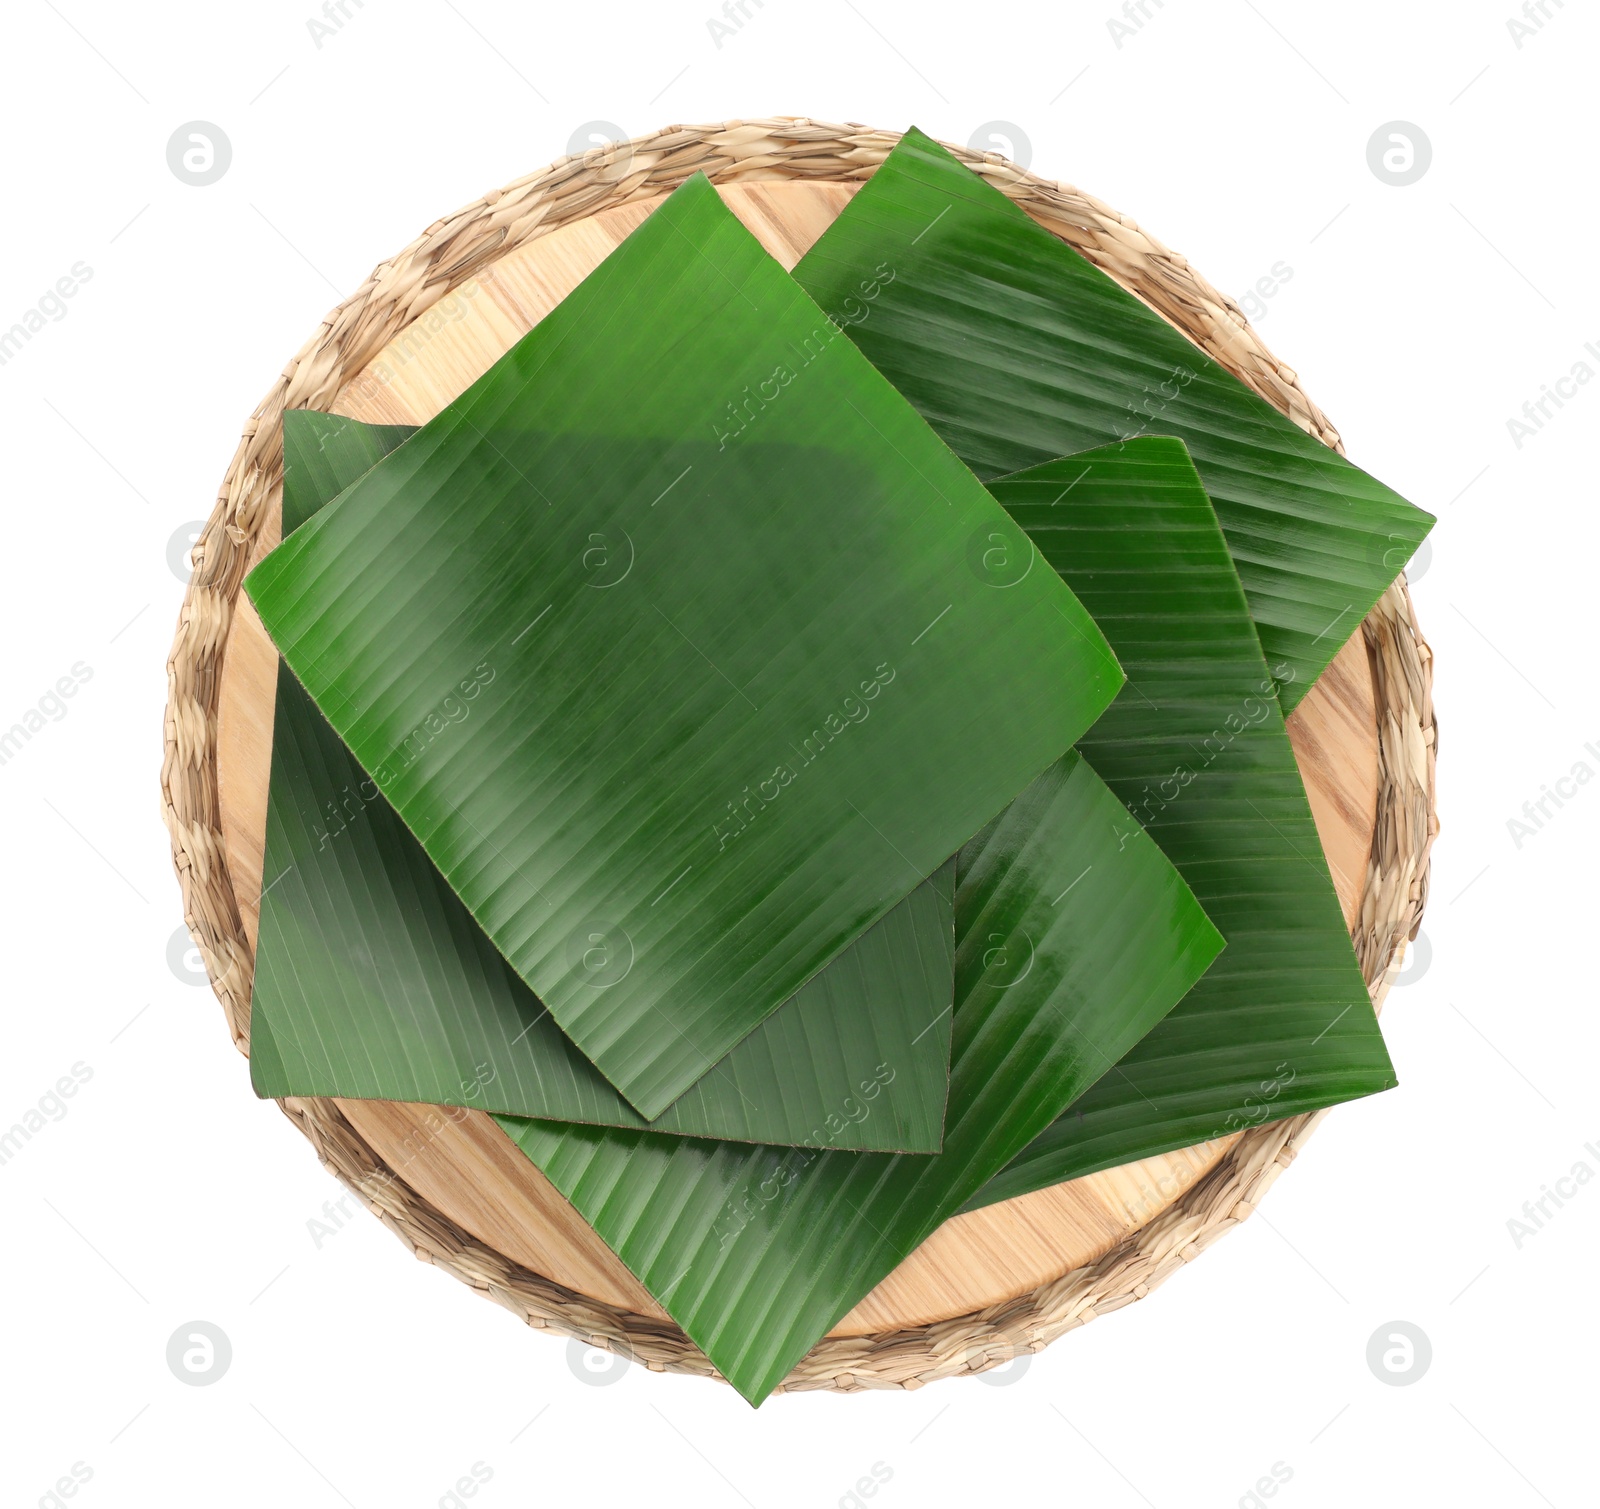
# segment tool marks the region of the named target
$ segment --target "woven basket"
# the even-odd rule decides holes
[[[771,179],[858,181],[869,177],[898,139],[896,133],[782,118],[669,129],[556,162],[435,223],[326,318],[253,413],[200,538],[169,664],[161,797],[189,924],[240,1051],[247,1051],[253,959],[224,860],[217,785],[217,708],[223,658],[251,545],[282,475],[281,415],[286,408],[328,409],[341,389],[404,327],[499,256],[598,210],[667,192],[699,170],[718,183]],[[916,1388],[934,1379],[991,1368],[1146,1294],[1247,1217],[1326,1112],[1254,1128],[1173,1205],[1094,1262],[1017,1299],[937,1324],[863,1337],[825,1339],[790,1373],[785,1389]],[[1436,832],[1432,666],[1402,575],[1364,621],[1380,725],[1377,823],[1353,942],[1376,1007],[1380,1006],[1407,939],[1414,936],[1426,901],[1429,851]],[[709,1361],[677,1327],[589,1299],[504,1257],[444,1216],[386,1167],[329,1100],[293,1098],[280,1103],[329,1167],[422,1259],[437,1264],[533,1325],[613,1350],[655,1369],[718,1376]],[[1267,351],[1236,305],[1129,220],[1076,189],[1037,177],[995,155],[951,147],[956,155],[1313,436],[1341,451],[1340,437],[1288,369]]]

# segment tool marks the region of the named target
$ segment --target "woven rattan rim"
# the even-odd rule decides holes
[[[328,409],[344,385],[400,330],[496,258],[576,219],[670,190],[698,170],[720,183],[782,178],[854,182],[870,176],[899,134],[792,117],[672,128],[556,162],[435,223],[329,315],[289,364],[252,416],[192,556],[194,566],[169,660],[162,799],[189,926],[239,1047],[246,1052],[253,961],[225,862],[217,785],[217,712],[224,653],[251,545],[282,476],[281,415],[288,408]],[[1209,1174],[1166,1211],[1096,1261],[1015,1300],[937,1324],[872,1336],[823,1340],[790,1374],[785,1389],[916,1388],[931,1380],[991,1368],[1145,1295],[1248,1216],[1325,1112],[1251,1129]],[[1402,576],[1363,623],[1373,669],[1380,729],[1378,820],[1354,942],[1376,1006],[1426,905],[1429,850],[1436,833],[1432,664]],[[579,1338],[659,1369],[717,1377],[712,1365],[678,1328],[589,1299],[512,1262],[446,1218],[386,1167],[330,1100],[300,1099],[281,1103],[322,1159],[411,1249],[539,1328]],[[1037,177],[997,156],[950,149],[1070,245],[1129,289],[1308,432],[1339,450],[1339,436],[1286,367],[1267,351],[1236,305],[1131,221],[1076,189]]]

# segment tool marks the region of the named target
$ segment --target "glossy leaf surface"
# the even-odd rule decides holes
[[[997,584],[975,563],[1001,512],[969,472],[696,176],[673,194],[567,298],[474,385],[259,564],[245,584],[286,661],[506,958],[586,1055],[643,1116],[657,1116],[773,1010],[916,887],[1090,726],[1120,686],[1120,671],[1091,619],[1051,572]]]
[[[1185,440],[1223,526],[1267,660],[1293,674],[1282,686],[1285,711],[1291,711],[1418,546],[1434,520],[1300,429],[1141,303],[925,135],[912,129],[797,266],[794,275],[823,307],[840,311],[847,333],[978,475],[987,479],[1110,442],[1150,433]]]
[[[1107,634],[1129,676],[1123,692],[1078,747],[1127,808],[1126,831],[1146,830],[1184,877],[1228,943],[1223,955],[1181,1003],[970,1203],[992,1203],[1088,1173],[1391,1087],[1396,1080],[1352,947],[1280,710],[1216,516],[1180,441],[1149,437],[1059,460],[989,485],[1047,562],[1070,582]]]
[[[950,1087],[943,1152],[929,1156],[770,1148],[508,1119],[501,1124],[745,1397],[757,1404],[821,1336],[1169,1010],[1212,961],[1222,942],[1181,879],[1125,811],[1083,759],[1071,753],[1040,776],[995,822],[964,848],[958,860],[956,1001]]]
[[[261,1096],[324,1095],[446,1104],[719,1138],[793,1145],[828,1134],[832,1117],[839,1146],[934,1152],[940,1144],[947,1081],[953,973],[953,860],[887,914],[650,1124],[645,1122],[578,1051],[498,952],[285,666],[279,666],[260,934],[252,1006],[251,1080]],[[291,532],[413,432],[306,411],[285,414],[284,528]],[[873,1089],[873,1116],[857,1116],[863,1084]]]

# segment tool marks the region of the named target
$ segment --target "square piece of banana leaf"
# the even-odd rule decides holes
[[[981,570],[981,538],[1003,515],[968,470],[740,224],[699,174],[675,192],[546,318],[471,387],[256,566],[245,585],[284,659],[498,948],[574,1042],[643,1117],[656,1117],[760,1022],[927,877],[1090,726],[1122,681],[1105,640],[1059,578],[1043,571],[1004,591]]]
[[[987,479],[1110,442],[1150,434],[1178,436],[1186,442],[1224,530],[1267,661],[1293,672],[1279,681],[1283,710],[1291,711],[1413,553],[1434,519],[1306,433],[1182,336],[1173,327],[923,133],[911,129],[796,267],[794,275],[825,308],[842,310],[847,333],[978,475]]]
[[[1126,831],[1148,833],[1185,879],[1227,941],[1227,949],[1184,1000],[969,1203],[971,1208],[1256,1125],[1390,1088],[1397,1082],[1349,937],[1269,672],[1215,513],[1181,440],[1145,437],[1054,461],[988,484],[1027,538],[1001,536],[991,547],[1021,552],[1030,543],[1075,589],[1105,631],[1128,675],[1126,687],[1078,747],[1127,808]]]
[[[817,1340],[1180,1000],[1215,957],[1223,941],[1174,869],[1079,754],[1070,753],[1046,771],[958,856],[956,998],[950,1086],[943,1150],[931,1157],[757,1146],[501,1117],[501,1124],[741,1394],[758,1404]]]
[[[947,1081],[953,978],[953,860],[915,890],[754,1030],[653,1123],[647,1123],[571,1044],[523,981],[510,968],[282,662],[279,666],[261,916],[251,1016],[251,1082],[261,1096],[321,1095],[471,1106],[486,1110],[772,1144],[797,1144],[830,1136],[837,1147],[932,1152],[940,1146]],[[414,431],[306,411],[284,415],[283,533],[287,536]]]

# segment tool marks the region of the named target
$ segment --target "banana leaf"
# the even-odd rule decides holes
[[[1268,671],[1217,518],[1181,441],[1148,436],[1052,462],[988,484],[1046,561],[1065,577],[1104,629],[1129,677],[1125,688],[1078,748],[1128,809],[1122,825],[1130,834],[1145,830],[1179,871],[1227,941],[1227,949],[1184,1001],[969,1202],[970,1209],[1109,1167],[1392,1087],[1396,1079],[1352,948]]]
[[[284,475],[282,493],[281,535],[287,538],[377,463],[416,433],[416,425],[377,425],[313,410],[295,409],[283,414]]]
[[[1047,771],[958,856],[955,1027],[944,1148],[931,1156],[772,1148],[506,1118],[500,1123],[740,1392],[758,1404],[822,1335],[1179,1000],[1216,955],[1221,939],[1174,870],[1082,758],[1071,752]]]
[[[953,860],[864,934],[652,1123],[646,1123],[574,1047],[493,945],[285,666],[279,665],[261,920],[252,1006],[252,1082],[261,1096],[320,1095],[466,1105],[505,1112],[763,1143],[798,1144],[834,1126],[837,1146],[935,1152],[940,1144],[947,1081],[953,980]],[[284,531],[291,532],[413,432],[304,411],[285,414]]]
[[[1300,430],[1150,310],[922,133],[912,129],[796,267],[793,274],[822,306],[842,310],[846,332],[980,477],[988,479],[1109,442],[1152,433],[1183,438],[1216,509],[1286,712],[1292,710],[1426,535],[1433,518]]]
[[[585,1055],[645,1118],[657,1116],[780,1004],[925,879],[1090,726],[1120,686],[1120,671],[1094,624],[1053,572],[997,584],[974,564],[974,545],[1003,515],[969,472],[696,176],[673,194],[542,322],[453,403],[273,551],[246,579],[251,599],[291,669],[499,949]]]

